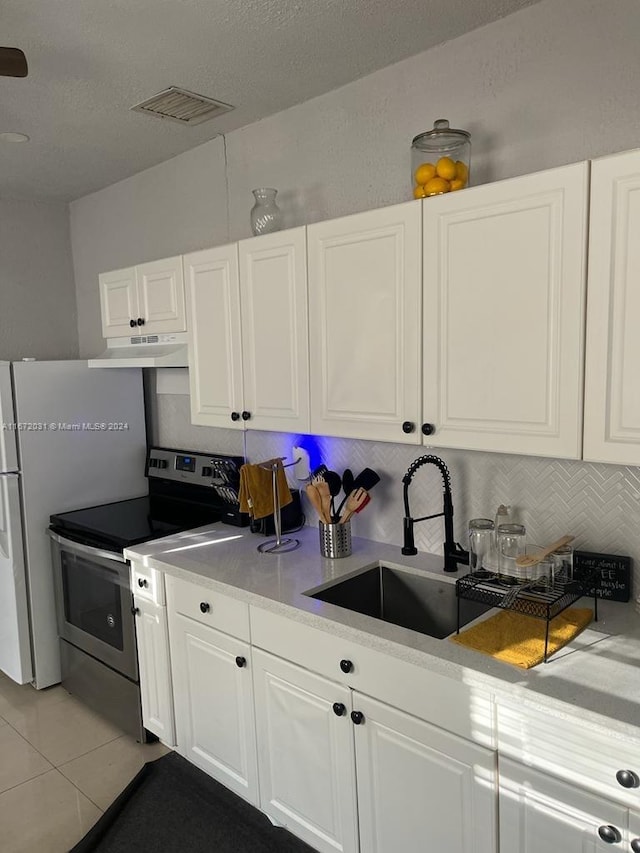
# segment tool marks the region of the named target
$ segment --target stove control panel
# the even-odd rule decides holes
[[[239,484],[240,468],[244,462],[243,457],[210,453],[182,451],[153,446],[148,449],[146,471],[146,476],[151,479],[161,479],[166,481],[187,483],[193,485],[216,487],[228,487],[236,492]],[[227,494],[224,499],[230,499]]]

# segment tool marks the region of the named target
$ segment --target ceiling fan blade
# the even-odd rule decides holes
[[[0,47],[0,76],[22,77],[26,77],[28,73],[28,67],[26,57],[21,49],[10,47]]]

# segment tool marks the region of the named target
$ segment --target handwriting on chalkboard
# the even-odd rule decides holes
[[[596,570],[600,573],[597,593],[599,598],[617,601],[628,602],[631,595],[631,567],[632,561],[630,557],[582,551],[575,551],[574,556],[574,571],[577,579],[587,573]]]

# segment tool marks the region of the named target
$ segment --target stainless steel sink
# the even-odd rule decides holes
[[[382,566],[363,570],[357,574],[305,593],[313,598],[390,623],[441,639],[456,631],[458,602],[454,583],[394,568]],[[488,606],[466,600],[460,600],[460,626],[467,624],[489,610]]]

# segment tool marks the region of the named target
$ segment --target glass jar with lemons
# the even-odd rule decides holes
[[[418,199],[462,189],[469,185],[470,149],[470,134],[466,131],[449,128],[449,120],[439,119],[434,122],[433,129],[418,135],[412,141],[411,154],[413,197]]]

